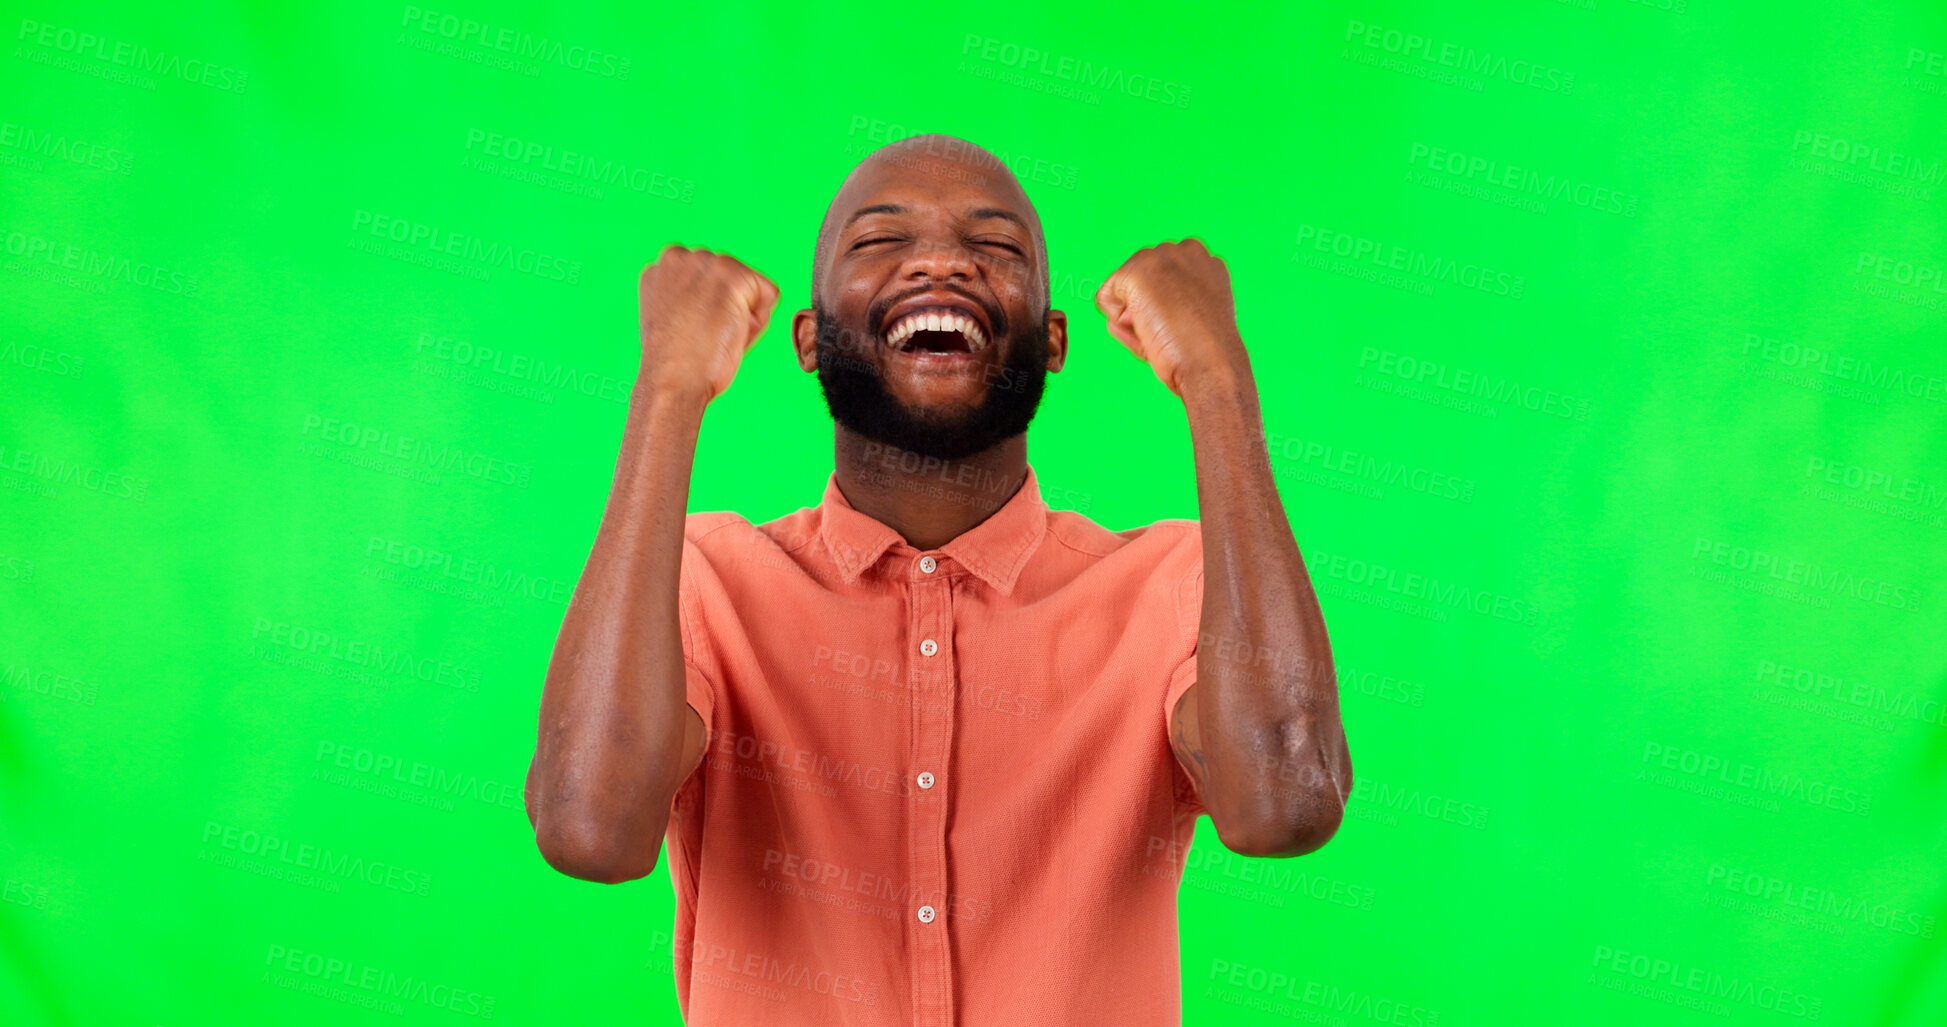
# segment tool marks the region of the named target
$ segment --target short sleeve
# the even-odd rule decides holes
[[[704,752],[708,752],[715,737],[715,717],[721,677],[720,665],[702,612],[704,605],[700,599],[699,591],[714,584],[720,589],[706,555],[694,542],[685,538],[679,577],[679,622],[685,668],[687,704],[697,712],[704,725]]]
[[[1196,683],[1203,586],[1203,570],[1200,535],[1192,531],[1185,544],[1190,550],[1190,566],[1173,590],[1178,632],[1169,657],[1171,668],[1163,703],[1165,738],[1174,738],[1175,709],[1183,696]],[[1174,775],[1177,800],[1193,814],[1206,811],[1195,789],[1194,782],[1178,760]]]
[[[1186,574],[1176,584],[1173,594],[1178,629],[1175,643],[1169,655],[1172,668],[1164,699],[1165,729],[1172,729],[1176,705],[1186,691],[1196,682],[1198,639],[1200,629],[1203,585],[1203,567],[1199,548]]]

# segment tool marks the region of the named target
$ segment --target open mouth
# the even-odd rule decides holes
[[[989,342],[979,324],[969,314],[948,308],[930,308],[910,312],[888,326],[885,336],[886,343],[897,351],[912,353],[978,353],[987,348]]]

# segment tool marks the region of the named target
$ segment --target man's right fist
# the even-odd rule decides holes
[[[671,244],[642,272],[639,283],[640,321],[643,350],[642,378],[652,386],[701,394],[707,402],[727,389],[744,354],[762,333],[781,295],[773,281],[732,257],[701,248],[693,249]]]

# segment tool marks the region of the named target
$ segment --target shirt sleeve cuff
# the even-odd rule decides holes
[[[686,703],[699,714],[704,726],[704,740],[703,751],[707,754],[710,750],[714,737],[713,717],[715,705],[715,687],[702,671],[686,660],[684,665],[686,677]]]
[[[1165,693],[1164,708],[1166,729],[1173,729],[1175,710],[1180,699],[1197,680],[1196,654],[1194,650],[1173,672]]]

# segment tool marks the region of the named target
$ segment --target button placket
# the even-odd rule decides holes
[[[912,565],[916,572],[909,577],[911,630],[921,639],[910,662],[913,781],[920,787],[911,791],[909,850],[912,854],[913,919],[908,921],[914,942],[913,1022],[924,1027],[948,1027],[953,1023],[952,972],[948,925],[940,915],[947,892],[946,801],[934,772],[947,767],[954,725],[955,672],[951,658],[952,620],[951,576],[937,573],[938,561],[923,556]]]

